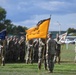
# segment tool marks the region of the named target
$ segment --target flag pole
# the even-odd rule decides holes
[[[50,18],[51,20],[51,16],[50,14]]]

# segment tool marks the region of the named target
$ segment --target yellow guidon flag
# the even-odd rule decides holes
[[[30,40],[36,38],[44,38],[44,40],[47,36],[49,26],[50,20],[50,18],[46,19],[39,21],[36,27],[33,27],[27,30],[26,31],[27,35],[26,33],[26,40]]]

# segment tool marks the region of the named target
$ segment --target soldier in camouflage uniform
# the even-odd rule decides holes
[[[55,40],[52,39],[52,34],[50,34],[49,33],[47,42],[46,46],[47,44],[46,55],[47,65],[50,72],[51,74],[53,72],[54,66],[54,62],[55,62],[54,58],[56,51],[56,44]]]
[[[32,39],[28,41],[27,42],[27,49],[26,60],[27,65],[29,62],[32,63],[33,63],[33,39]]]
[[[0,39],[0,66],[2,63],[2,49],[3,47],[1,43],[2,43]]]
[[[19,50],[20,48],[18,38],[16,38],[14,45],[15,49],[14,47],[15,51],[14,49],[14,61],[17,62],[18,60],[19,54]]]
[[[21,37],[20,42],[19,40],[20,52],[20,61],[23,62],[25,61],[25,41],[24,37]]]
[[[56,44],[56,56],[55,63],[56,61],[59,65],[60,63],[60,58],[61,48],[61,44],[59,40],[60,38],[59,39],[59,34],[57,34],[56,39],[57,39],[56,42],[57,46]],[[57,60],[58,57],[58,62]]]
[[[43,53],[45,45],[43,41],[45,40],[40,38],[39,39],[39,44],[38,57],[38,69],[41,69],[41,65],[44,58],[43,57],[44,51]]]
[[[14,43],[12,35],[9,42],[8,51],[9,49],[9,55],[8,60],[9,62],[13,62],[13,58],[14,50]]]
[[[33,44],[34,53],[33,54],[34,58],[34,62],[38,62],[38,50],[39,44],[38,39],[34,39]]]

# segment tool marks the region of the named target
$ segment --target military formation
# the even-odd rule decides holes
[[[32,39],[28,41],[25,40],[25,37],[22,37],[22,36],[19,38],[15,36],[11,37],[6,37],[5,41],[4,45],[5,44],[3,47],[3,43],[2,45],[0,41],[0,64],[1,66],[2,59],[4,59],[3,63],[8,62],[26,62],[27,64],[31,63],[32,65],[34,62],[38,62],[38,68],[40,71],[42,63],[44,63],[44,67],[46,71],[47,70],[52,73],[53,71],[55,62],[57,62],[59,63],[60,65],[60,49],[61,47],[59,43],[58,44],[59,38],[58,34],[57,37],[57,41],[56,41],[52,38],[52,34],[48,34],[46,39],[39,38],[37,39]],[[2,54],[2,50],[4,47],[4,51]],[[58,57],[58,61],[57,60],[57,56]],[[3,56],[4,58],[2,58]]]
[[[18,37],[14,36],[12,37],[6,37],[4,41],[2,40],[0,44],[2,43],[3,49],[0,49],[4,52],[0,54],[4,55],[3,56],[5,60],[5,62],[10,62],[8,63],[13,62],[17,62],[19,59],[22,63],[25,59],[25,41],[24,37],[16,38]]]

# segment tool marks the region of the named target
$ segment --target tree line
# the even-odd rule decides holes
[[[67,29],[68,34],[71,33],[76,33],[76,29],[72,28],[68,28],[68,31]]]
[[[11,20],[6,18],[6,14],[7,14],[6,10],[4,8],[0,7],[0,31],[6,28],[7,30],[7,34],[11,34],[16,35],[22,32],[25,33],[25,30],[28,28],[26,27],[20,26],[22,25],[17,26],[11,23],[13,22]]]

